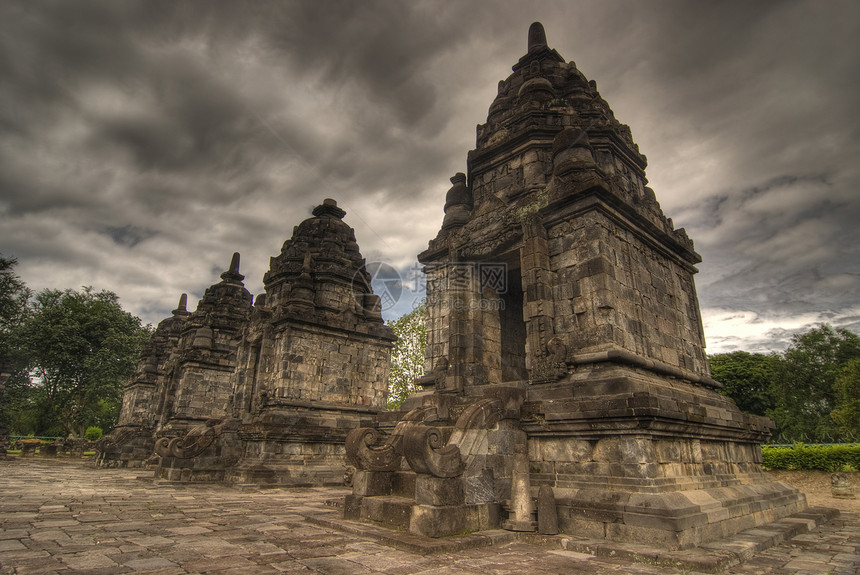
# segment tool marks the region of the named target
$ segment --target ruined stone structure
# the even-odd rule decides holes
[[[271,259],[270,270],[264,275],[265,296],[259,296],[240,348],[231,415],[242,424],[237,429],[243,448],[240,462],[230,470],[229,480],[236,482],[342,485],[347,466],[344,454],[344,442],[348,431],[372,421],[374,416],[385,408],[390,350],[395,337],[383,322],[379,297],[372,293],[371,282],[352,229],[342,220],[345,214],[332,199],[313,209],[313,217],[298,225],[278,256]]]
[[[347,469],[343,445],[349,429],[368,424],[385,405],[389,355],[394,336],[382,320],[379,298],[372,293],[371,283],[352,230],[343,220],[345,213],[332,199],[313,209],[313,217],[298,225],[264,277],[265,293],[253,300],[241,281],[238,253],[220,282],[207,289],[195,312],[187,314],[183,298],[174,316],[162,322],[142,355],[137,374],[126,389],[119,426],[99,445],[102,465],[140,466],[156,452],[156,476],[166,480],[247,482],[297,485],[342,484]]]
[[[154,452],[156,426],[161,422],[161,410],[153,408],[165,395],[169,378],[167,374],[166,365],[178,343],[189,314],[186,309],[188,295],[182,294],[178,305],[170,317],[160,322],[152,336],[142,350],[135,373],[124,389],[123,402],[117,425],[111,432],[97,442],[98,464],[102,466],[140,467]]]
[[[157,410],[159,420],[156,430],[155,450],[161,458],[157,475],[163,478],[177,480],[183,479],[214,480],[223,478],[224,465],[231,463],[228,454],[215,453],[191,463],[187,461],[200,443],[193,444],[185,435],[197,436],[199,428],[214,430],[214,422],[227,417],[237,362],[237,352],[242,334],[252,312],[252,297],[243,284],[244,276],[239,273],[239,253],[234,253],[229,270],[221,274],[222,281],[207,288],[195,311],[185,319],[181,335],[165,367],[166,381],[159,396]]]
[[[443,227],[419,258],[428,276],[426,375],[418,382],[425,390],[405,400],[401,414],[349,434],[346,452],[355,466],[354,493],[345,501],[346,518],[394,524],[431,537],[487,528],[534,530],[538,523],[567,533],[681,549],[772,521],[805,508],[805,497],[785,484],[770,481],[761,470],[760,443],[769,436],[771,421],[742,413],[730,400],[715,391],[721,384],[711,379],[693,276],[700,259],[686,233],[665,217],[645,177],[646,160],[591,81],[547,45],[542,25],[535,23],[529,31],[528,51],[500,85],[485,124],[477,126],[477,147],[468,154],[467,173],[455,175],[445,201]],[[535,517],[537,492],[545,517]]]

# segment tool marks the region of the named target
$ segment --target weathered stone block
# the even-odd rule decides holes
[[[415,500],[417,504],[422,505],[445,506],[460,505],[465,503],[463,483],[459,477],[451,478],[446,478],[434,477],[427,475],[419,474],[416,480],[415,487]]]
[[[593,457],[592,453],[594,450],[592,443],[588,441],[565,438],[543,438],[538,441],[541,448],[541,456],[545,461],[560,462],[577,462],[590,461]]]
[[[353,490],[354,495],[358,497],[382,495],[386,495],[392,493],[392,484],[393,472],[383,471],[369,471],[359,470],[354,473],[352,480]]]
[[[638,438],[626,438],[612,437],[599,440],[595,446],[592,456],[595,461],[607,462],[630,463],[645,463],[655,461],[655,455],[652,442],[649,438],[642,437]]]

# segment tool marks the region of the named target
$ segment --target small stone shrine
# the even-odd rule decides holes
[[[332,199],[313,209],[313,217],[296,226],[292,238],[284,243],[280,255],[271,259],[270,269],[263,278],[266,294],[259,296],[239,349],[231,417],[241,425],[237,428],[243,451],[237,465],[230,470],[228,479],[235,482],[342,485],[347,468],[344,445],[347,431],[369,423],[385,408],[390,352],[395,336],[382,319],[380,297],[372,293],[371,281],[352,230],[343,220],[345,213]]]
[[[370,424],[385,405],[389,358],[394,336],[382,320],[379,297],[375,295],[352,229],[343,220],[345,213],[333,200],[326,200],[292,234],[264,277],[265,292],[254,301],[242,282],[237,253],[221,282],[208,288],[194,313],[185,312],[185,296],[172,317],[162,321],[141,356],[137,372],[126,388],[118,427],[98,444],[101,465],[142,466],[156,451],[157,478],[178,481],[219,481],[301,485],[342,484],[347,467],[344,455],[345,436],[350,429]]]
[[[167,377],[166,365],[176,347],[189,314],[186,309],[188,295],[182,294],[178,305],[170,317],[160,322],[152,336],[142,350],[135,373],[124,389],[123,402],[117,425],[113,430],[97,442],[97,462],[100,466],[119,467],[140,467],[154,452],[156,425],[162,420],[159,416],[162,410],[153,408],[165,396]]]
[[[486,123],[477,127],[477,147],[468,154],[467,173],[455,175],[445,201],[442,228],[419,258],[427,274],[427,343],[422,391],[406,399],[399,414],[380,418],[377,425],[353,430],[347,438],[347,454],[354,466],[353,493],[345,501],[345,518],[393,525],[432,537],[499,527],[520,531],[544,530],[673,549],[686,548],[773,521],[806,508],[805,497],[787,484],[772,481],[762,472],[760,443],[769,436],[772,424],[768,419],[742,413],[711,379],[693,276],[700,258],[687,234],[664,215],[645,177],[646,162],[625,125],[619,123],[591,80],[547,45],[543,27],[537,22],[529,29],[528,50],[499,87]]]
[[[241,338],[252,311],[252,297],[243,284],[244,276],[239,273],[240,254],[234,253],[229,270],[221,274],[222,281],[207,288],[195,311],[186,318],[181,335],[166,365],[166,384],[162,387],[157,409],[160,416],[156,429],[155,451],[161,458],[156,472],[158,477],[173,480],[219,480],[223,478],[224,464],[229,464],[228,453],[218,454],[213,460],[205,459],[188,462],[189,456],[200,443],[193,443],[183,436],[190,434],[194,436],[199,428],[210,429],[214,423],[227,417],[237,362],[237,353]]]

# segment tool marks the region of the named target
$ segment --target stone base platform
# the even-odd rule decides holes
[[[664,493],[634,493],[596,489],[556,489],[556,499],[559,516],[559,525],[562,530],[588,537],[622,542],[648,542],[649,546],[665,549],[686,549],[700,546],[705,542],[723,539],[737,533],[802,512],[807,508],[805,496],[792,486],[779,482],[770,481],[746,485],[740,485]]]
[[[324,457],[317,461],[287,460],[281,461],[275,460],[243,461],[228,470],[225,477],[227,483],[233,485],[254,485],[260,487],[308,487],[312,486],[331,487],[342,487],[344,483],[344,476],[347,470],[342,461],[329,461]]]
[[[656,566],[705,573],[721,573],[748,560],[753,556],[802,534],[813,531],[820,525],[839,517],[839,511],[831,508],[810,508],[805,511],[690,549],[675,551],[656,548],[650,545],[641,545],[560,534],[552,536],[508,531],[497,529],[444,538],[431,538],[399,530],[343,519],[339,510],[328,513],[318,513],[305,517],[310,523],[364,537],[393,548],[423,555],[447,553],[518,542],[586,554],[590,556],[619,559]],[[330,507],[341,507],[343,500],[327,500]]]

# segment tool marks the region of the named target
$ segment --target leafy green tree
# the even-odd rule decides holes
[[[141,326],[140,319],[122,310],[115,293],[107,291],[95,292],[92,288],[86,287],[81,291],[44,290],[35,297],[32,313],[22,325],[22,343],[26,351],[32,382],[32,397],[37,409],[37,433],[61,424],[67,432],[82,436],[89,425],[103,423],[98,417],[105,412],[105,404],[111,404],[117,408],[121,402],[122,383],[133,374],[141,347],[149,336],[149,330]]]
[[[24,283],[13,271],[18,261],[13,258],[5,258],[0,253],[0,455],[5,454],[6,435],[11,425],[11,419],[19,413],[18,391],[26,387],[27,378],[22,358],[18,352],[18,332],[29,311],[28,303],[31,293]]]
[[[733,400],[743,412],[759,415],[766,415],[767,411],[774,408],[774,402],[770,392],[771,384],[780,358],[774,354],[766,355],[757,353],[753,354],[743,351],[737,351],[732,353],[718,354],[709,357],[710,364],[713,377],[725,386],[719,391]]]
[[[844,367],[852,360],[860,357],[860,336],[842,328],[835,329],[829,325],[822,325],[805,333],[793,336],[792,343],[777,366],[772,387],[775,407],[767,413],[777,423],[777,434],[789,440],[809,442],[830,442],[839,438],[841,430],[830,414],[840,406],[835,384]]]
[[[839,406],[831,413],[833,419],[840,427],[844,440],[856,441],[860,436],[860,359],[852,359],[844,365],[835,382],[834,386]]]
[[[392,322],[390,326],[398,338],[392,350],[390,367],[388,393],[388,409],[397,409],[401,403],[409,394],[418,389],[414,384],[415,379],[424,374],[424,351],[426,344],[426,334],[425,327],[426,309],[422,304],[411,312]]]

